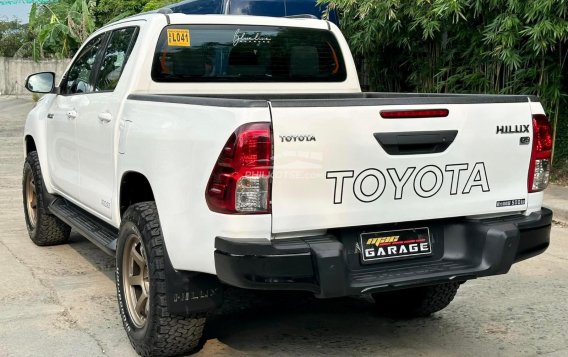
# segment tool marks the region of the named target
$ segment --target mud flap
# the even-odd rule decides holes
[[[211,311],[222,304],[223,298],[222,284],[215,275],[197,272],[183,271],[175,270],[172,265],[166,250],[165,253],[165,263],[167,302],[170,313],[186,316],[196,313]]]

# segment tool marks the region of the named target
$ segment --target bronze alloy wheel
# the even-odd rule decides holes
[[[126,239],[124,248],[123,265],[122,269],[123,275],[122,279],[123,283],[123,288],[128,312],[134,325],[138,328],[144,327],[147,321],[149,313],[149,275],[146,254],[140,236],[132,232]]]
[[[140,356],[171,356],[188,355],[198,347],[201,340],[206,319],[206,312],[173,314],[167,301],[168,282],[165,278],[167,266],[167,254],[155,201],[133,203],[123,214],[117,243],[116,266],[116,277],[118,305],[122,321],[129,339],[133,347]],[[188,285],[187,289],[192,291],[193,287]],[[178,280],[185,283],[187,280]]]
[[[26,192],[26,212],[29,223],[31,229],[34,229],[37,223],[37,194],[36,187],[33,175],[30,171],[26,178],[25,188]]]

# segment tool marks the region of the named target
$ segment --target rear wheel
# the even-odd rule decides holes
[[[119,308],[125,329],[132,345],[138,354],[145,356],[175,356],[189,353],[197,347],[203,332],[205,321],[205,314],[195,314],[188,316],[182,316],[174,315],[169,312],[166,300],[166,287],[164,253],[165,248],[156,206],[154,202],[144,202],[132,205],[125,213],[122,220],[117,248],[116,279]]]
[[[47,205],[45,201],[45,188],[37,152],[33,151],[28,154],[24,164],[22,184],[23,199],[24,211],[27,229],[31,239],[37,246],[47,246],[65,243],[69,237],[71,229],[72,228],[55,216],[49,213]]]
[[[460,283],[446,283],[444,284],[414,288],[381,293],[377,293],[372,295],[378,310],[380,314],[393,317],[426,317],[447,307],[454,298],[459,288]]]

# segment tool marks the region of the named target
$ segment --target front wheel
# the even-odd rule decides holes
[[[430,286],[399,290],[382,293],[376,293],[372,295],[378,310],[380,314],[392,317],[426,317],[447,307],[454,298],[458,290],[461,283],[456,282],[448,283]]]
[[[61,244],[67,242],[71,231],[71,227],[49,212],[45,198],[46,190],[43,179],[38,155],[36,151],[29,153],[25,160],[23,172],[22,187],[24,212],[27,229],[31,240],[38,246],[47,246]]]
[[[138,354],[145,356],[175,356],[189,353],[197,347],[203,332],[205,321],[205,314],[194,314],[190,316],[180,316],[171,314],[167,308],[164,253],[165,247],[156,206],[154,202],[144,202],[131,205],[123,216],[119,234],[116,259],[116,280],[119,308],[125,329],[132,345]]]

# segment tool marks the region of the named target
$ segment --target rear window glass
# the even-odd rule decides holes
[[[324,30],[282,27],[223,25],[213,27],[209,25],[174,25],[164,28],[160,36],[154,56],[152,75],[153,80],[159,82],[256,82],[260,81],[273,82],[340,82],[346,80],[346,72],[342,54],[336,39],[331,32]]]

